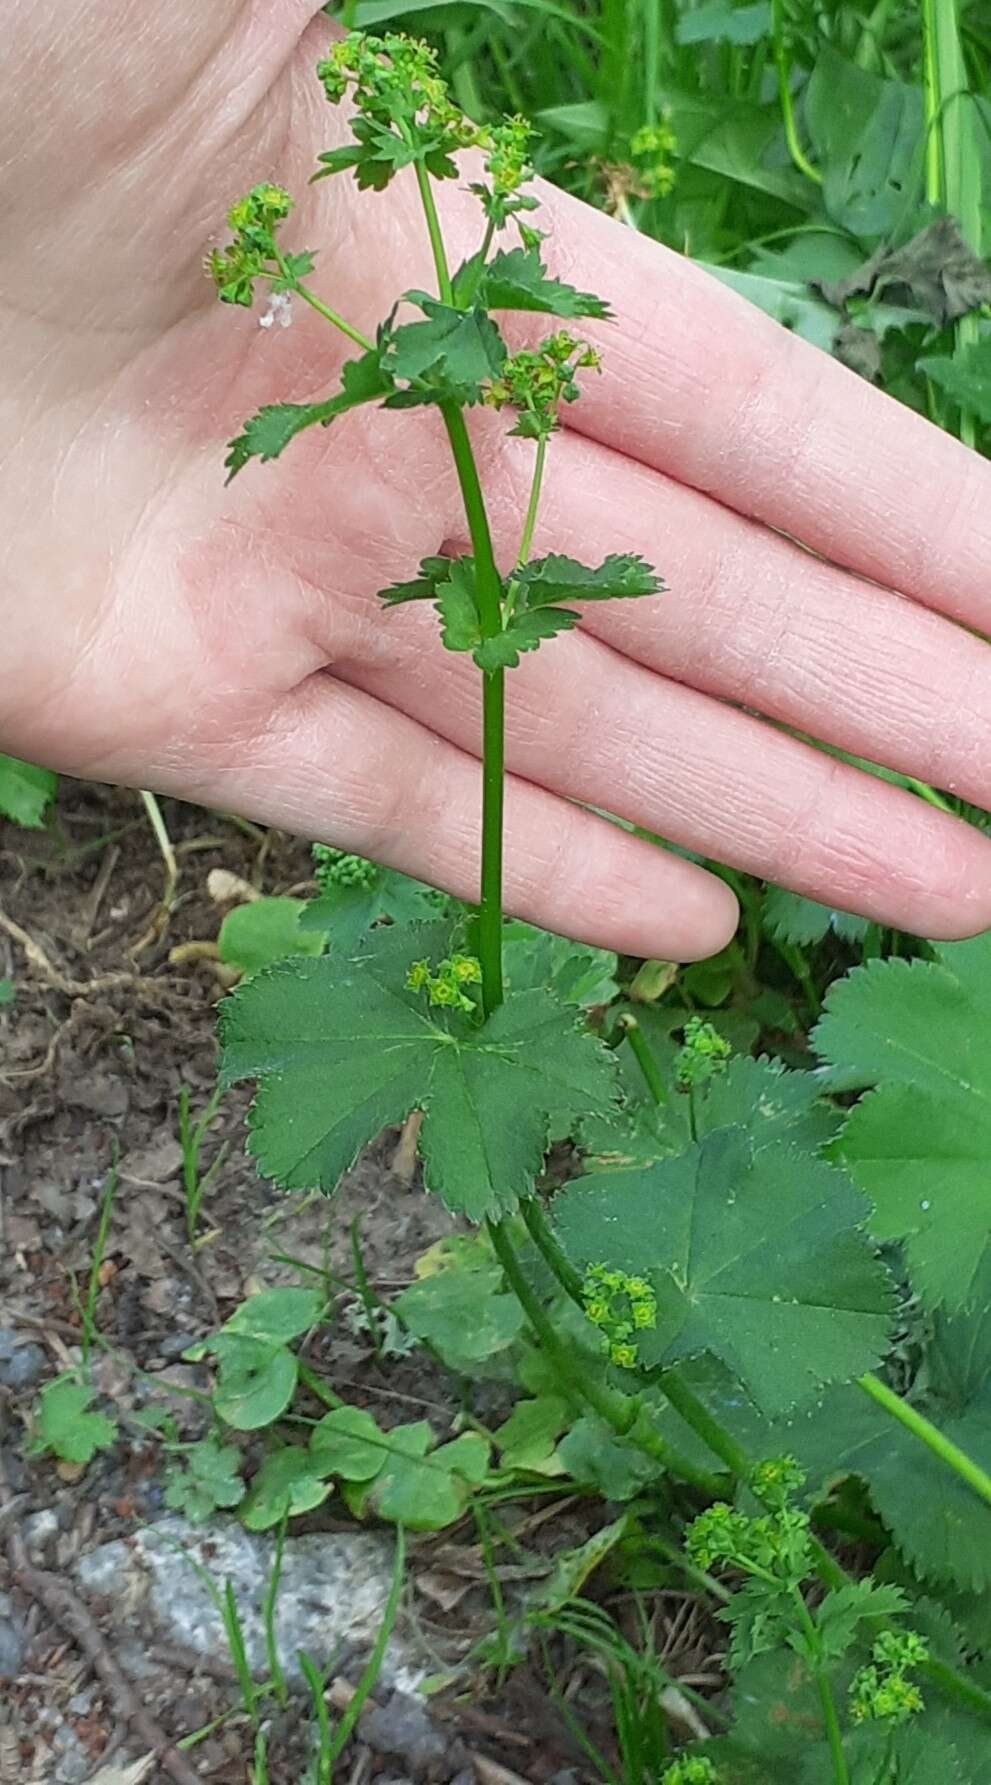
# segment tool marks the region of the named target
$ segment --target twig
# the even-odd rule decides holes
[[[87,981],[69,979],[52,963],[43,949],[27,932],[0,910],[0,926],[22,949],[30,965],[44,977],[52,987],[70,999],[84,998],[136,983],[133,972],[117,972],[95,977]]]
[[[415,1109],[406,1119],[390,1163],[390,1171],[399,1183],[406,1187],[411,1186],[416,1168],[418,1140],[423,1119],[423,1112]]]
[[[523,1776],[476,1752],[471,1752],[469,1757],[473,1766],[480,1785],[530,1785],[530,1781],[526,1780]]]

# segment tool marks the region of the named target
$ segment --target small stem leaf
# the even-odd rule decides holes
[[[545,1154],[550,1123],[565,1123],[589,1109],[608,1110],[614,1086],[614,1061],[598,1040],[577,1026],[575,1011],[541,990],[515,995],[482,1026],[462,1011],[434,1009],[405,979],[414,962],[442,957],[450,951],[451,925],[439,924],[376,932],[354,961],[296,958],[261,973],[227,1000],[222,1016],[225,1081],[255,1076],[261,1083],[252,1114],[251,1148],[264,1171],[287,1187],[332,1190],[363,1146],[418,1107],[426,1112],[420,1140],[427,1181],[449,1206],[476,1219],[511,1209],[530,1185]]]
[[[858,969],[830,989],[823,1018],[815,1032],[816,1051],[833,1066],[858,1073],[860,1082],[879,1086],[856,1105],[836,1146],[843,1161],[874,1206],[869,1228],[876,1239],[903,1241],[915,1290],[928,1305],[961,1308],[971,1300],[974,1284],[991,1252],[991,1180],[986,1166],[991,1149],[991,1056],[985,1043],[991,1010],[991,936],[935,947],[936,961],[880,960]]]
[[[498,375],[508,353],[497,326],[480,308],[465,312],[422,294],[411,294],[425,312],[426,320],[400,325],[386,337],[382,360],[383,369],[393,380],[427,381],[388,400],[387,407],[409,407],[448,401],[469,405],[479,401],[483,386]]]
[[[379,592],[379,599],[387,606],[393,606],[416,600],[436,600],[438,584],[450,576],[452,560],[444,557],[428,557],[421,561],[418,578],[406,582],[396,583]]]
[[[567,556],[552,554],[523,566],[514,573],[514,580],[522,586],[524,606],[533,609],[561,601],[600,600],[648,596],[664,592],[663,580],[642,558],[634,554],[610,554],[596,570],[586,566]]]
[[[484,271],[478,284],[477,301],[487,309],[543,313],[568,318],[587,317],[609,321],[611,314],[607,304],[601,298],[559,281],[548,274],[537,250],[517,247],[496,253]],[[478,278],[477,263],[473,260],[465,263],[454,277],[454,290],[470,288],[470,282]]]
[[[442,626],[442,641],[446,649],[457,652],[471,651],[481,642],[474,564],[470,558],[462,558],[448,562],[448,575],[438,583],[436,605]]]
[[[648,1276],[659,1301],[656,1329],[639,1334],[639,1359],[648,1366],[712,1351],[740,1377],[763,1412],[774,1414],[815,1395],[825,1384],[857,1374],[883,1352],[890,1320],[891,1294],[887,1276],[857,1228],[863,1212],[859,1196],[842,1173],[782,1142],[756,1150],[744,1129],[720,1129],[681,1156],[643,1170],[598,1174],[572,1182],[555,1200],[555,1224],[566,1253],[581,1267],[598,1263]]]
[[[512,617],[504,631],[481,642],[474,651],[474,661],[479,668],[486,672],[518,666],[521,653],[534,651],[546,640],[563,631],[571,630],[580,623],[580,615],[572,610],[555,607],[542,607],[537,609],[522,612]]]
[[[974,415],[984,426],[991,427],[991,336],[960,346],[952,356],[929,356],[918,361],[918,369],[943,390],[956,405]]]
[[[265,463],[279,456],[298,434],[315,425],[327,426],[339,416],[354,408],[387,396],[393,389],[392,381],[382,368],[380,350],[376,348],[345,364],[342,370],[342,388],[335,396],[321,402],[303,405],[288,403],[264,406],[248,420],[241,435],[231,442],[226,462],[229,483],[253,456]]]

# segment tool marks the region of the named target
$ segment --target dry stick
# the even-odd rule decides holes
[[[140,1701],[110,1651],[93,1618],[81,1601],[59,1577],[32,1565],[19,1532],[14,1527],[8,1535],[7,1543],[9,1560],[15,1584],[46,1610],[50,1616],[77,1645],[112,1695],[119,1710],[149,1750],[153,1751],[160,1767],[178,1785],[201,1785],[200,1778],[176,1750],[165,1733]],[[0,1452],[0,1493],[4,1504],[9,1504],[11,1496],[3,1458]]]
[[[87,981],[71,980],[54,966],[38,943],[0,909],[0,926],[22,949],[30,965],[46,979],[52,987],[70,998],[84,997],[135,984],[134,972],[118,972],[95,977]]]

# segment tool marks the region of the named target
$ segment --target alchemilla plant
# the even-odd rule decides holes
[[[317,850],[318,898],[301,924],[329,935],[329,953],[298,953],[247,978],[222,1011],[223,1078],[258,1080],[250,1143],[262,1170],[286,1188],[332,1191],[364,1145],[416,1114],[425,1187],[480,1230],[448,1243],[390,1312],[453,1369],[508,1373],[526,1392],[498,1433],[467,1432],[439,1449],[425,1422],[382,1434],[368,1413],[334,1404],[309,1439],[270,1455],[243,1505],[257,1529],[319,1504],[337,1480],[352,1512],[428,1529],[460,1516],[485,1485],[494,1448],[503,1474],[564,1473],[627,1509],[600,1549],[648,1554],[653,1543],[721,1601],[737,1698],[733,1728],[674,1757],[664,1735],[643,1781],[833,1781],[833,1785],[890,1785],[971,1779],[970,1756],[988,1748],[991,1695],[966,1660],[987,1647],[977,1596],[991,1581],[986,1523],[991,1477],[972,1454],[986,1441],[989,1260],[970,1251],[916,1164],[909,1203],[892,1171],[927,1099],[950,1094],[940,1024],[968,981],[965,944],[930,963],[875,962],[832,992],[816,1043],[842,1089],[883,1086],[859,1104],[844,1133],[825,1078],[734,1053],[725,1034],[688,1007],[665,1026],[663,1011],[618,997],[616,957],[562,956],[502,913],[506,672],[577,624],[585,602],[662,596],[660,575],[636,555],[605,552],[597,565],[533,551],[545,469],[563,413],[600,366],[582,324],[609,321],[606,300],[552,277],[545,263],[524,120],[476,127],[453,104],[427,45],[352,33],[334,44],[316,71],[330,104],[348,107],[350,141],[321,155],[315,178],[350,175],[372,202],[397,177],[417,185],[436,289],[403,291],[371,340],[313,289],[314,254],[282,245],[294,201],[279,185],[260,184],[230,211],[231,242],[209,259],[221,301],[233,305],[306,303],[354,346],[337,388],[315,402],[270,404],[248,419],[228,450],[230,478],[361,406],[437,409],[463,499],[469,554],[427,558],[380,595],[384,628],[395,605],[424,600],[437,610],[440,646],[472,658],[483,687],[480,904],[470,912],[340,850]],[[227,1424],[253,1430],[281,1415],[306,1373],[288,1346],[317,1316],[318,1297],[302,1293],[216,1336]],[[532,450],[532,479],[513,561],[496,562],[470,412],[484,405]],[[475,151],[478,248],[458,266],[449,261],[435,188],[460,176],[462,152]],[[878,1371],[903,1310],[923,1308],[924,1390],[910,1405]],[[827,1529],[876,1543],[884,1577],[852,1578],[820,1540]],[[567,1137],[585,1159],[584,1173],[550,1196],[541,1181],[551,1141]],[[545,338],[511,353],[499,321],[509,312],[549,318]],[[953,1166],[971,1203],[984,1194],[962,1156]],[[960,1071],[958,1099],[974,1104],[974,1073]],[[888,1022],[891,974],[900,975],[898,1017]]]

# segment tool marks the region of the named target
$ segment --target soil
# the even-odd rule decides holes
[[[183,1436],[196,1436],[202,1408],[185,1393],[197,1380],[181,1353],[223,1321],[252,1289],[301,1279],[290,1258],[352,1279],[351,1225],[356,1222],[367,1276],[384,1298],[410,1280],[416,1256],[453,1226],[444,1208],[393,1171],[397,1135],[387,1135],[361,1159],[334,1200],[283,1195],[261,1180],[245,1151],[246,1091],[226,1094],[204,1140],[202,1169],[225,1150],[204,1204],[199,1245],[187,1243],[177,1126],[179,1092],[185,1085],[197,1116],[216,1086],[215,1008],[224,991],[210,948],[224,913],[207,884],[211,870],[223,869],[266,893],[311,891],[309,847],[285,835],[167,800],[162,807],[180,869],[171,909],[161,909],[165,865],[136,794],[65,782],[55,817],[41,833],[0,827],[0,978],[14,981],[15,1001],[0,1009],[0,1571],[6,1543],[9,1567],[0,1589],[0,1628],[15,1632],[0,1715],[0,1783],[99,1779],[102,1785],[193,1776],[231,1785],[251,1779],[253,1740],[226,1657],[178,1652],[153,1630],[131,1627],[113,1602],[84,1607],[70,1586],[77,1558],[162,1516],[160,1457],[135,1416],[167,1391]],[[521,1665],[502,1683],[483,1673],[431,1701],[434,1722],[446,1738],[446,1762],[420,1777],[575,1785],[594,1778],[535,1665]],[[118,1177],[98,1286],[96,1385],[119,1417],[122,1437],[85,1468],[25,1456],[39,1384],[78,1359],[80,1320],[106,1187],[115,1166]],[[307,1346],[307,1364],[345,1398],[369,1407],[382,1422],[427,1417],[443,1437],[462,1408],[461,1388],[420,1352],[377,1362],[365,1335],[340,1322]],[[494,1620],[473,1522],[414,1546],[406,1611],[442,1673],[454,1670]],[[583,1540],[603,1518],[603,1508],[573,1500],[550,1508],[537,1499],[500,1509],[540,1571],[556,1546]],[[692,1601],[662,1593],[654,1606],[659,1644],[673,1673],[698,1676],[708,1636]],[[584,1725],[609,1753],[605,1684],[585,1658],[560,1650],[557,1688],[581,1706]],[[308,1721],[298,1699],[273,1718],[268,1750],[271,1785],[298,1785],[304,1774]],[[364,1719],[342,1765],[341,1780],[407,1782],[403,1763],[375,1748],[375,1722]],[[183,1776],[166,1755],[129,1775],[129,1764],[225,1716],[218,1729],[182,1756]],[[301,1530],[341,1529],[340,1502],[297,1523]],[[497,1393],[480,1384],[479,1416],[503,1417]],[[156,1728],[137,1727],[134,1700]]]

